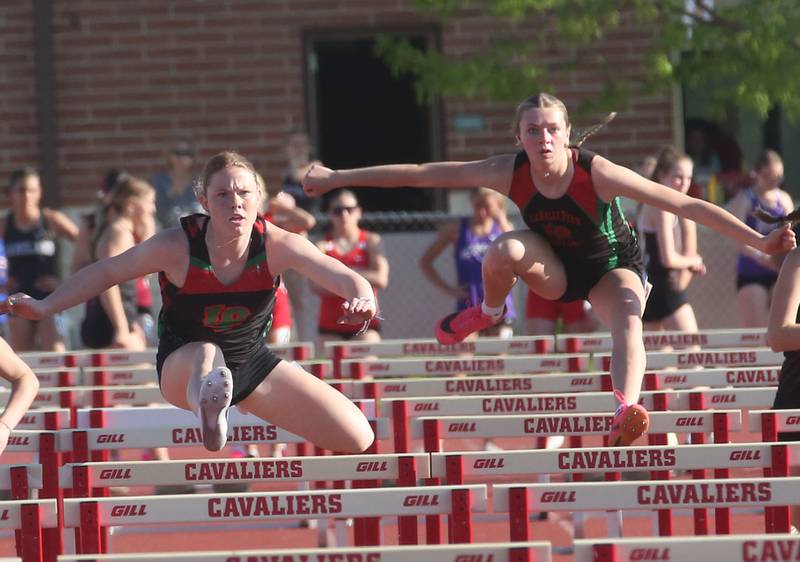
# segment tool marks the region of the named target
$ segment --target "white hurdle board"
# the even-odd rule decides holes
[[[610,383],[609,374],[601,371],[549,374],[493,375],[487,376],[475,375],[463,378],[441,377],[407,378],[385,378],[373,380],[345,380],[337,381],[345,395],[352,398],[364,398],[368,396],[367,390],[374,386],[375,393],[382,398],[407,398],[429,396],[438,396],[545,393],[586,392],[599,392],[604,390],[604,382]],[[645,375],[655,377],[659,389],[694,389],[700,387],[726,387],[731,386],[739,388],[752,387],[777,386],[780,374],[780,367],[759,367],[755,368],[726,368],[648,371]]]
[[[424,437],[424,425],[426,421],[439,421],[439,438],[470,438],[525,437],[606,435],[610,432],[614,416],[609,413],[587,413],[585,414],[544,414],[532,416],[512,415],[417,417],[410,419],[410,437],[417,439]],[[648,433],[654,434],[669,433],[712,433],[715,413],[727,415],[729,431],[739,431],[741,427],[741,410],[703,410],[701,411],[684,411],[650,412],[650,424]]]
[[[73,488],[73,466],[86,466],[87,470],[90,487],[186,484],[210,484],[232,482],[288,482],[367,479],[395,480],[400,477],[400,457],[413,458],[415,462],[417,478],[430,478],[428,454],[388,455],[370,455],[366,454],[306,457],[258,458],[236,459],[206,459],[163,461],[83,463],[65,465],[58,470],[61,487]],[[4,471],[0,468],[0,487],[3,483]]]
[[[506,513],[509,509],[509,490],[516,488],[525,488],[531,511],[549,511],[645,509],[704,508],[795,505],[800,503],[800,477],[778,478],[724,479],[623,482],[604,482],[553,484],[498,484],[493,486],[494,511]]]
[[[41,519],[41,526],[47,528],[52,528],[58,526],[57,515],[57,501],[54,499],[36,500],[0,501],[0,529],[16,529],[20,528],[22,523],[21,516],[21,506],[31,504],[38,505]]]
[[[46,421],[45,419],[48,414],[53,414],[58,428],[68,427],[70,418],[70,410],[65,408],[49,408],[47,409],[32,409],[27,411],[22,417],[16,427],[15,430],[46,430]]]
[[[742,328],[736,329],[702,330],[696,333],[689,333],[678,331],[646,331],[643,335],[643,340],[646,351],[654,351],[668,346],[677,347],[699,346],[703,349],[729,347],[753,347],[766,346],[766,329]],[[591,353],[610,352],[613,344],[610,333],[590,333],[588,334],[569,334],[559,335],[556,341],[556,349],[565,353],[568,349],[572,339],[573,351]]]
[[[570,362],[577,360],[586,362],[589,358],[589,354],[540,354],[536,355],[516,355],[504,356],[478,355],[469,357],[447,356],[433,356],[428,358],[378,359],[342,359],[342,377],[349,378],[355,377],[357,365],[361,367],[364,376],[381,377],[390,377],[428,375],[446,376],[459,373],[476,374],[512,374],[540,372],[544,373],[569,372]]]
[[[717,349],[694,351],[662,352],[647,352],[647,369],[688,368],[733,367],[780,366],[783,362],[783,354],[767,348],[723,348]],[[608,369],[610,362],[610,354],[599,354],[594,357],[602,358],[602,369]]]
[[[23,466],[27,472],[28,486],[31,488],[38,489],[42,488],[43,483],[42,468],[41,464],[32,464],[18,465],[4,464],[0,466],[0,489],[5,490],[10,490],[12,486],[11,475],[11,469]]]
[[[89,556],[92,560],[107,562],[138,562],[159,561],[196,562],[249,562],[253,561],[278,562],[444,562],[514,562],[511,553],[528,550],[532,562],[551,562],[551,549],[550,542],[538,542],[483,543],[439,545],[333,548],[304,550],[294,549],[200,552],[183,553],[177,552],[163,553],[95,555],[63,555],[58,557],[58,562],[84,562]]]
[[[774,414],[776,418],[776,430],[779,432],[800,432],[800,409],[795,409],[791,410],[754,410],[750,411],[749,419],[751,431],[758,432],[762,431],[762,414]]]
[[[476,416],[533,413],[555,413],[612,412],[618,404],[612,392],[586,392],[577,393],[514,395],[452,396],[400,399],[384,399],[380,401],[383,412],[390,412],[394,401],[405,400],[409,417],[449,415],[463,416],[472,415]],[[702,396],[707,409],[765,408],[772,404],[776,388],[771,387],[744,388],[661,391],[666,396],[667,410],[691,410],[690,397],[693,393]],[[650,411],[654,410],[654,392],[642,392],[640,403]]]
[[[617,539],[579,539],[574,541],[574,562],[597,562],[594,551],[594,545],[614,545],[615,552],[614,562],[630,562],[646,560],[669,561],[692,561],[696,560],[734,562],[779,562],[800,560],[800,536],[785,534],[772,534],[768,535],[735,535],[696,537],[691,536],[673,537],[656,537]]]
[[[448,512],[451,504],[452,491],[469,490],[472,497],[472,512],[481,512],[487,509],[487,487],[483,485],[461,486],[401,487],[351,490],[278,492],[235,494],[207,494],[160,496],[137,496],[64,500],[64,526],[81,527],[80,508],[81,503],[98,503],[99,525],[115,525],[212,522],[270,519],[302,519],[332,517],[354,517],[428,515]]]
[[[446,355],[471,354],[535,354],[543,346],[552,352],[555,343],[553,336],[525,336],[512,338],[482,337],[473,341],[466,341],[451,345],[441,345],[434,339],[390,339],[377,342],[363,342],[359,341],[341,342],[324,342],[325,357],[334,358],[334,349],[338,348],[342,350],[343,355],[348,358],[361,358],[369,356],[388,357]]]
[[[447,478],[446,458],[461,456],[463,476],[480,478],[526,474],[567,474],[598,471],[632,472],[630,471],[763,468],[771,466],[771,450],[773,445],[762,443],[737,443],[727,444],[629,447],[625,448],[591,448],[544,450],[518,450],[491,452],[476,451],[464,452],[432,453],[431,462],[431,478]],[[790,465],[800,465],[800,443],[789,445]]]

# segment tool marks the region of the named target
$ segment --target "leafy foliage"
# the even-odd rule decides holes
[[[601,89],[579,110],[619,110],[632,95],[667,91],[674,82],[708,90],[717,108],[732,104],[766,114],[773,105],[780,104],[790,118],[800,117],[800,0],[528,0],[417,0],[418,9],[436,14],[446,23],[458,17],[490,16],[510,31],[499,40],[494,40],[473,55],[451,59],[436,51],[423,52],[400,38],[381,38],[377,50],[396,73],[411,73],[417,78],[417,92],[422,101],[442,96],[486,97],[500,101],[517,101],[537,91],[558,92],[554,85],[568,71],[588,68],[600,78]],[[650,33],[654,40],[641,43],[641,67],[634,68],[603,55],[598,43],[632,27]],[[560,61],[549,65],[541,63],[556,48]]]

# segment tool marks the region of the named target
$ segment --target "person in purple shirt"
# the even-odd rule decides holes
[[[747,225],[761,234],[767,234],[778,226],[759,219],[756,215],[759,210],[773,216],[779,217],[789,214],[794,208],[791,196],[781,188],[783,181],[784,168],[782,159],[778,153],[772,150],[764,150],[754,164],[754,185],[739,192],[729,204],[729,211]],[[762,252],[743,245],[738,258],[736,283],[737,293],[737,303],[742,327],[763,327],[767,325],[767,321],[772,289],[778,277],[779,262]]]
[[[513,230],[513,225],[508,221],[503,198],[493,190],[482,188],[477,188],[471,191],[472,216],[449,222],[442,226],[437,236],[429,246],[419,260],[420,268],[431,283],[446,294],[456,298],[456,310],[460,311],[481,302],[483,298],[482,266],[484,257],[491,243],[501,234]],[[457,284],[454,285],[444,280],[434,265],[436,259],[451,244],[454,248]],[[510,293],[506,300],[508,311],[502,323],[480,333],[480,334],[506,337],[512,336],[512,324],[515,316],[512,297]]]

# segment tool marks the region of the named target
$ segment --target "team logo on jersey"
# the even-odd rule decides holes
[[[203,325],[211,330],[219,332],[226,332],[242,324],[253,314],[249,308],[242,306],[213,305],[205,307],[203,314]]]

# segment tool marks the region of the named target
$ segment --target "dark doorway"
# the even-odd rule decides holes
[[[311,37],[306,44],[309,75],[310,124],[322,162],[331,168],[348,168],[391,163],[420,163],[440,158],[438,147],[438,117],[435,109],[417,102],[412,77],[395,77],[384,63],[374,52],[375,37],[345,37]],[[434,209],[437,197],[433,190],[405,188],[397,189],[359,188],[357,192],[365,211],[421,211]],[[430,44],[429,34],[408,35],[417,47]]]

